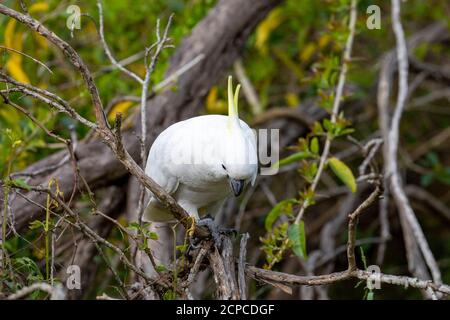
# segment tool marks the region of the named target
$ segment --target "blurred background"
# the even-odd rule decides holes
[[[345,43],[348,35],[348,1],[286,0],[272,7],[236,46],[241,47],[228,65],[198,92],[199,107],[175,110],[171,104],[163,105],[165,114],[181,114],[186,117],[202,114],[227,114],[226,77],[231,73],[239,83],[247,80],[247,91],[240,96],[240,117],[255,128],[280,128],[281,159],[294,153],[301,138],[310,133],[315,122],[329,116]],[[410,90],[400,129],[399,164],[406,191],[441,271],[443,283],[450,283],[450,138],[450,29],[450,2],[409,0],[402,3],[402,20],[407,39],[417,39],[410,48]],[[163,49],[151,78],[151,88],[164,80],[177,51],[182,49],[182,43],[218,3],[212,0],[103,1],[106,41],[117,60],[141,77],[145,76],[144,49],[156,40],[155,27],[158,18],[165,27],[170,15],[175,14],[169,32],[174,48]],[[80,55],[92,73],[104,105],[109,108],[108,118],[112,124],[116,112],[123,112],[126,129],[132,127],[138,117],[141,86],[111,65],[100,43],[97,31],[98,11],[95,1],[26,1],[30,15],[68,42]],[[377,88],[382,58],[396,47],[392,30],[390,1],[362,1],[358,1],[358,15],[355,40],[341,107],[353,138],[362,143],[381,135],[377,104]],[[307,259],[300,258],[289,251],[271,269],[301,275],[316,275],[343,270],[347,267],[345,248],[347,237],[346,214],[363,201],[371,189],[366,184],[358,184],[358,192],[352,193],[328,170],[323,175],[314,204],[304,213]],[[94,120],[90,97],[80,75],[59,50],[39,35],[12,19],[0,14],[0,44],[25,53],[44,63],[52,72],[28,58],[0,48],[0,69],[12,78],[58,94],[86,118]],[[224,224],[250,234],[247,263],[261,267],[267,263],[267,251],[261,241],[271,232],[265,229],[266,216],[282,200],[295,198],[307,185],[300,160],[281,167],[277,175],[259,177],[256,185],[238,199],[229,199],[218,220]],[[0,105],[0,175],[3,179],[65,149],[65,145],[50,137],[28,118],[2,101]],[[379,205],[374,205],[359,219],[357,261],[360,268],[376,263],[384,273],[413,276],[416,265],[409,265],[402,226],[395,206],[391,200],[388,211],[390,237],[381,237]],[[41,211],[9,232],[4,242],[11,265],[1,272],[2,292],[8,293],[46,278],[45,229],[37,222],[44,221]],[[93,299],[104,292],[113,297],[120,297],[117,280],[94,247],[81,252],[85,239],[69,226],[63,232],[58,225],[56,248],[54,252],[56,280],[64,281],[64,267],[70,263],[85,263],[83,289],[73,294],[73,298]],[[313,288],[294,288],[292,293],[251,280],[249,284],[249,299],[362,299],[367,297],[367,289],[354,280]],[[112,171],[106,184],[93,183],[91,192],[105,213],[112,216],[125,228],[132,222],[130,204],[137,195],[131,193],[127,174]],[[47,105],[18,93],[11,93],[10,98],[28,110],[50,130],[65,138],[70,138],[72,125],[80,144],[89,134],[89,129],[65,115],[52,111]],[[102,236],[129,253],[130,239],[121,230],[104,219],[93,220],[91,195],[85,190],[78,192],[71,206],[88,222],[97,227]],[[346,163],[357,177],[358,167],[364,158],[354,142],[344,136],[333,141],[331,153]],[[375,299],[411,299],[424,297],[420,290],[383,284],[374,294]],[[132,274],[113,251],[105,248],[105,252],[122,281],[131,283]],[[205,272],[200,275],[195,292],[196,297],[211,298],[213,279]],[[68,6],[74,4],[81,9],[81,27],[72,31],[66,27]],[[367,29],[367,10],[372,3],[380,7],[381,29]],[[175,95],[184,90],[182,83],[157,90],[156,96],[168,91]],[[18,1],[2,1],[5,6],[21,11]],[[392,109],[395,104],[396,79],[392,87]],[[121,193],[116,203],[107,197],[115,192]],[[383,157],[380,151],[374,159],[383,167]],[[433,38],[428,37],[435,26],[442,26]],[[239,12],[227,12],[231,20],[239,17]],[[380,256],[379,245],[386,245],[384,255]],[[44,293],[35,293],[32,298],[44,298]],[[0,83],[0,89],[7,89],[6,83]],[[161,128],[170,124],[162,121]]]

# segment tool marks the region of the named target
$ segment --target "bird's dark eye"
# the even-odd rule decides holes
[[[225,170],[226,170],[226,166],[225,168],[224,164],[222,164],[222,168]]]

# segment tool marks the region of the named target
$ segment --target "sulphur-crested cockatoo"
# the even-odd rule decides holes
[[[155,140],[149,152],[145,173],[162,187],[197,221],[204,215],[214,216],[220,209],[226,198],[232,193],[236,196],[240,195],[247,182],[254,183],[257,175],[257,151],[255,135],[248,125],[238,117],[238,97],[240,85],[238,85],[233,97],[232,78],[228,77],[228,116],[220,115],[208,115],[200,116],[176,123],[164,130]],[[173,216],[164,208],[151,193],[144,218],[150,221],[161,222],[173,220]]]

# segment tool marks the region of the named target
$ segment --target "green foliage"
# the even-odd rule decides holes
[[[287,231],[289,227],[289,222],[282,222],[284,223],[277,224],[265,238],[260,238],[262,245],[262,249],[265,254],[266,258],[266,263],[264,266],[264,268],[270,269],[272,266],[282,260],[284,251],[287,247],[286,243],[287,237]]]

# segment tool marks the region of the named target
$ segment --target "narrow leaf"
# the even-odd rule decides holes
[[[307,258],[306,247],[306,236],[304,226],[304,222],[302,221],[301,220],[299,224],[295,223],[290,226],[288,230],[288,237],[289,239],[292,243],[292,249],[295,254],[296,255],[301,258],[305,259]]]
[[[310,144],[310,148],[311,152],[317,155],[319,152],[319,142],[317,137],[313,137]]]
[[[355,192],[357,188],[356,183],[356,181],[352,172],[350,168],[344,163],[338,159],[334,157],[328,160],[328,162],[332,170],[341,181],[353,192]]]
[[[31,186],[26,183],[23,179],[13,179],[15,180],[11,180],[11,184],[14,186],[22,188],[27,190],[31,190]]]
[[[310,155],[309,153],[304,151],[300,151],[300,152],[295,153],[285,158],[278,161],[274,164],[274,167],[281,167],[298,161],[309,157]]]

